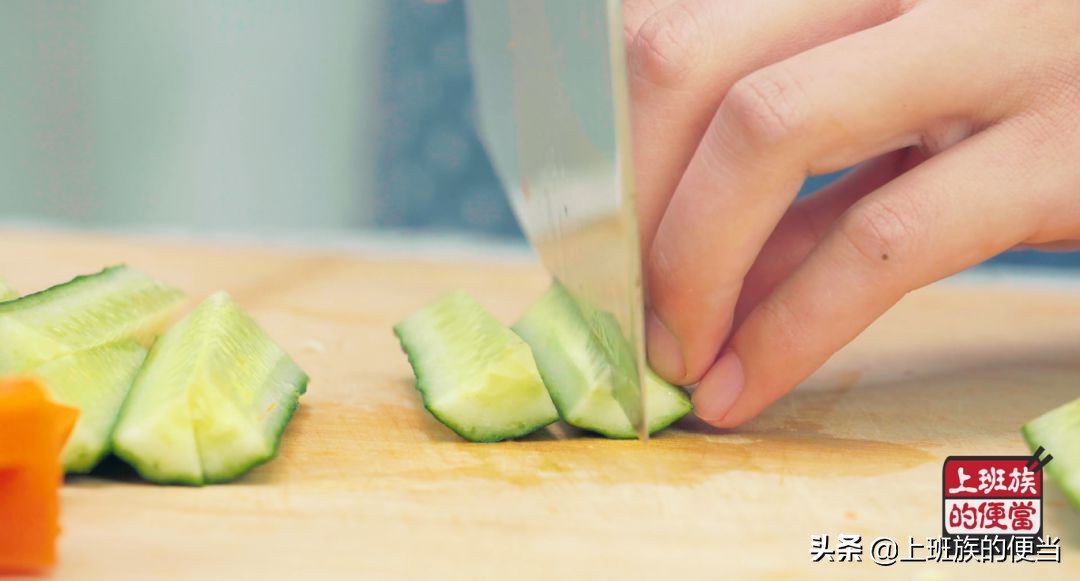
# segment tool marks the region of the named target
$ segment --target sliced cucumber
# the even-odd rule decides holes
[[[133,338],[145,344],[152,340],[171,319],[183,302],[183,293],[126,266],[115,266],[92,275],[78,277],[66,283],[10,301],[0,303],[0,375],[29,371],[45,362],[83,350],[129,338]]]
[[[233,480],[275,456],[283,432],[307,387],[308,377],[225,292],[211,296],[154,344],[124,406],[113,437],[114,453],[132,465],[148,481],[197,485]]]
[[[636,433],[613,394],[618,377],[611,361],[611,349],[599,344],[582,314],[579,305],[559,283],[555,282],[544,296],[535,302],[512,328],[531,346],[539,371],[563,420],[574,426],[613,438],[635,438]],[[654,433],[670,425],[691,411],[692,405],[684,391],[667,383],[648,369],[645,384],[645,411],[650,433]]]
[[[1053,455],[1053,460],[1046,465],[1045,472],[1051,476],[1070,500],[1076,510],[1080,511],[1080,399],[1076,399],[1031,421],[1022,428],[1022,433],[1033,451],[1042,446],[1048,453]]]
[[[120,410],[147,352],[143,346],[131,339],[83,350],[51,361],[36,368],[32,374],[40,378],[54,401],[80,409],[80,415],[60,459],[67,473],[86,473],[92,470],[110,449],[111,436]]]
[[[117,266],[17,299],[0,303],[0,374],[29,373],[42,378],[54,400],[80,409],[80,416],[64,450],[62,460],[65,470],[71,472],[89,472],[109,450],[110,435],[118,413],[146,352],[141,343],[149,342],[169,321],[183,302],[184,294],[126,266]]]
[[[416,387],[421,393],[425,407],[441,422],[467,440],[481,442],[492,442],[523,436],[557,420],[558,414],[541,380],[528,345],[497,320],[476,301],[463,292],[456,292],[444,296],[393,327],[416,375]]]
[[[16,290],[7,283],[4,279],[0,278],[0,302],[6,302],[18,298],[19,294]]]

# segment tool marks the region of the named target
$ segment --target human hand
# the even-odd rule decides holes
[[[697,415],[717,427],[733,427],[748,420],[799,383],[908,292],[1014,247],[1066,248],[1080,246],[1080,6],[1076,0],[624,0],[636,177],[650,314],[647,325],[649,359],[657,372],[677,384],[699,384],[693,395]],[[822,191],[793,203],[804,177],[855,165],[859,167]]]

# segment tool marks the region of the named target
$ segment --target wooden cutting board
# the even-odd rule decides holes
[[[893,575],[902,578],[1004,577],[1027,574],[1080,578],[1080,519],[1054,487],[1047,490],[1045,532],[1062,538],[1062,564],[959,565],[810,563],[809,548],[812,534],[886,536],[905,541],[941,534],[941,463],[948,454],[1028,454],[1017,430],[1024,421],[1080,395],[1080,287],[949,281],[913,294],[796,391],[747,427],[733,432],[717,432],[690,420],[646,444],[546,433],[504,444],[466,444],[425,414],[390,325],[445,291],[465,288],[508,323],[546,287],[546,276],[537,265],[504,261],[437,262],[378,255],[318,253],[0,230],[0,274],[27,292],[115,262],[127,262],[187,290],[194,300],[227,288],[310,374],[313,382],[275,460],[234,484],[197,489],[146,485],[115,464],[105,477],[72,478],[63,489],[63,529],[57,578],[87,579],[212,578],[693,578]]]

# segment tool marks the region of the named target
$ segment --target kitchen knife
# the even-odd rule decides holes
[[[611,362],[613,394],[642,440],[648,437],[642,384],[644,367],[643,298],[639,241],[633,192],[625,62],[620,4],[614,0],[466,0],[466,15],[481,138],[523,230],[547,269],[574,295],[597,341]]]

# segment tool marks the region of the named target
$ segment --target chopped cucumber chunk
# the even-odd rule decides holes
[[[538,373],[529,346],[465,293],[455,292],[444,296],[393,327],[416,375],[416,387],[422,396],[425,407],[441,422],[467,440],[482,442],[492,442],[523,436],[557,420],[558,415]]]
[[[80,351],[48,362],[36,368],[32,373],[42,380],[52,400],[80,410],[78,420],[61,455],[61,460],[66,473],[86,473],[92,470],[110,449],[111,437],[120,409],[148,351],[133,338]]]
[[[63,452],[62,461],[67,472],[89,472],[109,450],[110,437],[117,415],[146,352],[143,345],[153,339],[172,318],[184,299],[183,293],[126,266],[117,266],[20,298],[0,303],[0,375],[22,373],[35,375],[43,380],[52,398],[61,403],[78,408],[81,413]]]
[[[112,438],[115,453],[131,464],[147,481],[196,485],[229,481],[276,456],[281,436],[307,386],[308,377],[226,293],[213,295],[156,341],[135,381]]]
[[[27,372],[45,362],[90,348],[130,338],[148,344],[172,318],[184,300],[183,293],[135,270],[122,266],[115,266],[92,275],[80,276],[66,283],[10,301],[0,303],[0,375]]]
[[[1076,399],[1031,421],[1022,428],[1022,433],[1034,452],[1041,445],[1048,453],[1053,455],[1053,460],[1046,465],[1045,472],[1051,476],[1069,499],[1076,510],[1080,511],[1080,399]]]
[[[635,438],[637,434],[613,394],[620,379],[617,368],[611,361],[612,348],[600,344],[583,315],[579,305],[560,283],[554,282],[548,292],[533,304],[513,328],[531,347],[539,370],[562,419],[571,425],[613,438]],[[650,433],[654,433],[670,425],[691,411],[692,404],[684,391],[667,383],[648,369],[644,388],[646,417]],[[594,312],[593,321],[599,320]]]

